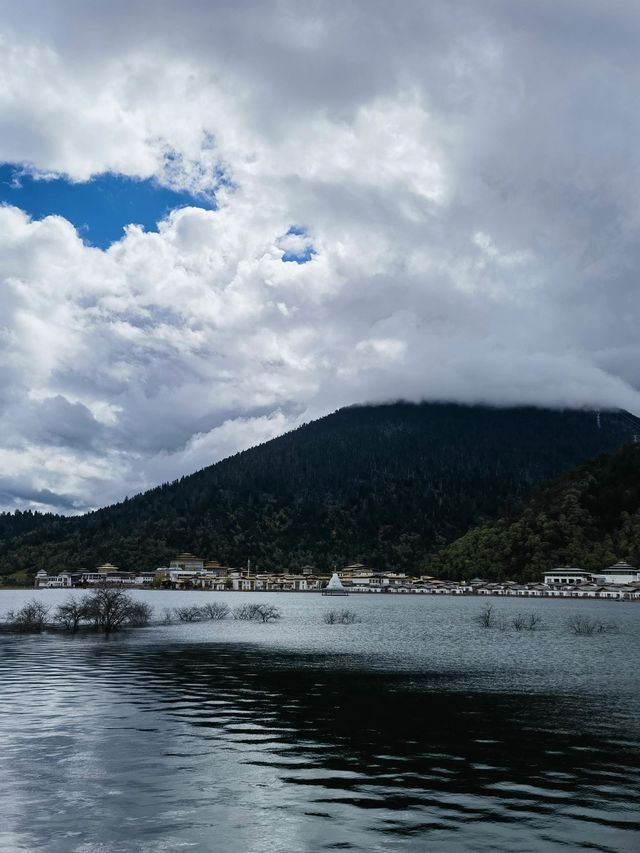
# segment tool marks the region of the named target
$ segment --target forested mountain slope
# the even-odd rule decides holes
[[[14,512],[0,512],[0,540],[8,539],[12,537],[18,537],[39,529],[48,527],[61,517],[53,513],[40,513],[29,510],[23,511],[18,510]]]
[[[546,569],[570,564],[588,570],[600,569],[621,559],[640,565],[640,444],[631,444],[610,455],[603,456],[571,472],[533,497],[520,513],[475,528],[434,556],[431,566],[434,574],[451,578],[479,576],[492,580],[519,578],[525,580],[539,580]]]
[[[307,563],[321,569],[357,560],[382,568],[425,571],[429,556],[480,522],[522,502],[537,485],[601,453],[614,450],[629,440],[633,429],[621,414],[602,413],[599,424],[593,412],[402,403],[346,408],[285,435],[188,476],[108,508],[81,517],[56,518],[18,536],[9,535],[0,542],[0,572],[75,569],[108,560],[124,568],[146,569],[163,564],[178,551],[187,550],[237,566],[249,559],[260,569],[297,568]]]

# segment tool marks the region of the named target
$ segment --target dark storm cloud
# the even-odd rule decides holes
[[[43,512],[54,511],[58,512],[62,511],[79,512],[89,508],[83,501],[68,495],[55,493],[48,489],[33,489],[28,484],[16,479],[0,477],[0,502],[5,510],[28,508],[36,509]]]

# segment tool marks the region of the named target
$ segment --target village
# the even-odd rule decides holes
[[[318,572],[314,567],[304,566],[299,573],[253,571],[250,563],[243,569],[234,568],[187,553],[181,553],[171,560],[168,566],[145,572],[125,571],[110,563],[104,563],[94,570],[64,571],[54,575],[41,570],[35,575],[35,587],[40,589],[57,588],[88,587],[105,584],[139,588],[252,592],[321,592],[338,588],[345,594],[490,595],[498,596],[609,599],[624,601],[640,601],[640,570],[622,561],[596,572],[589,572],[573,567],[562,567],[547,571],[539,582],[523,583],[512,581],[489,582],[481,578],[456,581],[439,580],[428,575],[414,577],[401,572],[377,571],[359,562],[331,572]]]

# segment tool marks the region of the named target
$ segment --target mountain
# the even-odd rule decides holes
[[[564,565],[577,566],[588,571],[600,569],[621,559],[640,565],[640,444],[629,444],[613,454],[601,456],[589,464],[577,468],[531,498],[522,511],[511,516],[474,528],[434,556],[431,565],[433,573],[443,577],[456,578],[476,575],[491,580],[518,578],[525,580],[538,580],[546,569]]]
[[[17,510],[14,512],[4,512],[0,513],[0,540],[4,540],[13,537],[17,537],[38,529],[49,527],[53,522],[57,521],[60,517],[53,513],[40,513],[29,510],[23,511]]]
[[[186,549],[231,565],[244,565],[249,558],[259,569],[296,569],[307,564],[323,569],[357,560],[374,566],[418,573],[426,569],[429,557],[476,525],[522,503],[536,486],[601,453],[611,451],[629,441],[634,428],[625,413],[602,413],[453,405],[398,403],[347,408],[169,484],[165,484],[118,504],[80,517],[24,520],[29,529],[4,535],[0,524],[0,574],[91,567],[106,560],[125,568],[147,569],[164,564],[176,553]]]

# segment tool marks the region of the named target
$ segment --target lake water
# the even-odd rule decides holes
[[[313,594],[275,594],[135,592],[157,609],[200,601],[268,601],[282,608],[283,621],[267,625],[231,621],[153,627],[105,638],[0,635],[0,850],[95,853],[192,850],[248,853],[341,850],[368,851],[639,851],[638,806],[640,799],[640,605],[611,602],[489,600],[500,612],[535,611],[544,617],[544,629],[533,633],[481,629],[474,620],[487,600],[447,597],[355,596],[332,600]],[[567,629],[567,619],[576,611],[618,623],[617,633],[574,637]],[[321,615],[334,606],[355,610],[362,621],[351,625],[325,625]],[[1,591],[0,614],[33,596],[31,592]],[[54,605],[67,597],[67,592],[50,590],[36,595]]]

